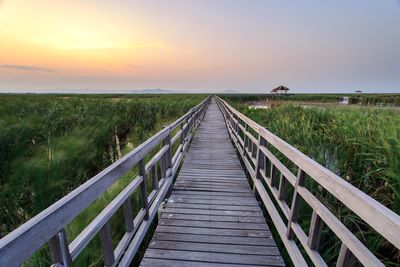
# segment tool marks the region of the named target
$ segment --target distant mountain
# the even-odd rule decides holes
[[[168,94],[175,93],[174,91],[165,89],[142,89],[140,90],[135,90],[131,91],[131,93],[136,94]]]
[[[235,90],[231,89],[227,89],[223,91],[222,90],[221,94],[238,94],[239,92]]]

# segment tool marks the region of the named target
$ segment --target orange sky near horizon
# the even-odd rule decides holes
[[[87,7],[80,5],[77,10],[75,2],[27,0],[29,1],[6,1],[0,12],[0,29],[1,39],[0,48],[2,52],[1,63],[10,62],[14,65],[28,65],[56,71],[60,73],[78,73],[87,75],[96,74],[108,74],[131,75],[136,71],[135,66],[143,66],[162,65],[169,60],[168,56],[172,56],[174,48],[156,39],[142,27],[128,28],[116,17],[108,17],[109,21],[104,19],[103,14],[95,12]]]
[[[94,90],[128,90],[146,88],[165,88],[190,91],[232,89],[251,92],[282,83],[302,88],[317,87],[333,88],[358,86],[357,80],[375,73],[375,69],[368,69],[366,65],[384,66],[388,77],[395,72],[400,53],[383,55],[384,50],[391,51],[400,41],[400,30],[388,28],[386,33],[379,33],[386,23],[400,21],[385,13],[386,22],[382,22],[382,17],[372,13],[375,4],[371,4],[371,14],[363,10],[357,11],[348,30],[342,27],[351,20],[353,10],[347,11],[350,7],[325,6],[308,3],[303,10],[295,6],[247,1],[166,1],[150,1],[146,3],[139,1],[72,0],[68,1],[34,0],[0,0],[0,91],[59,90],[78,90],[82,88]],[[360,87],[367,85],[373,88],[386,78],[384,73],[368,83],[360,83]],[[327,10],[336,9],[344,17],[344,21],[336,18],[337,14],[317,14],[322,10]],[[400,89],[400,82],[391,77],[387,89],[396,90]],[[354,44],[367,38],[369,45],[361,47]],[[391,4],[386,4],[383,9],[390,13]],[[380,43],[376,39],[376,32],[383,36]],[[367,25],[372,32],[359,31]],[[354,81],[347,73],[354,71]],[[314,22],[327,23],[324,27]],[[314,81],[316,73],[319,78]]]

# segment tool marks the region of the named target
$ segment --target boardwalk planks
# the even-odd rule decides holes
[[[167,205],[162,214],[159,224],[141,263],[142,267],[151,266],[283,266],[284,264],[266,223],[260,208],[248,183],[228,134],[222,115],[216,103],[212,101],[205,116],[204,120],[196,132],[185,161],[173,189]]]

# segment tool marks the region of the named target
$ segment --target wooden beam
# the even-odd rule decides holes
[[[356,266],[357,260],[348,248],[343,244],[342,243],[338,258],[336,266],[339,267],[349,267]]]
[[[291,225],[293,222],[297,223],[299,215],[301,200],[301,196],[297,193],[298,187],[303,186],[305,174],[304,171],[299,168],[298,171],[297,179],[294,192],[293,195],[292,205],[287,228],[287,238],[291,241],[294,237],[294,233],[291,227]]]
[[[313,211],[309,231],[308,240],[307,244],[310,249],[314,250],[318,250],[322,231],[322,228],[324,224],[322,220],[319,216],[315,211]]]
[[[68,248],[68,244],[67,237],[65,231],[65,229],[63,229],[58,233],[49,241],[49,245],[53,264],[60,264],[63,266],[68,267],[72,267],[72,260],[71,255]]]
[[[99,233],[100,233],[101,244],[104,262],[104,266],[109,267],[110,267],[114,264],[115,260],[114,251],[113,247],[112,240],[111,226],[109,220],[101,229]]]
[[[140,160],[138,165],[139,169],[139,174],[143,179],[141,185],[141,199],[143,203],[142,203],[146,213],[144,219],[147,220],[148,220],[149,216],[149,207],[147,191],[147,187],[146,172],[145,170],[144,159]]]
[[[125,228],[126,232],[130,232],[133,231],[134,227],[133,219],[134,221],[133,214],[131,201],[131,197],[128,197],[124,203],[123,206],[124,220],[125,224]]]

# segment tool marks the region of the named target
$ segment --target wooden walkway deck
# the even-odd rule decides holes
[[[171,195],[163,212],[158,226],[142,261],[141,266],[277,266],[284,266],[282,259],[265,221],[264,217],[247,180],[229,136],[222,114],[214,100],[212,100],[204,119],[196,132],[185,161],[173,188]]]

